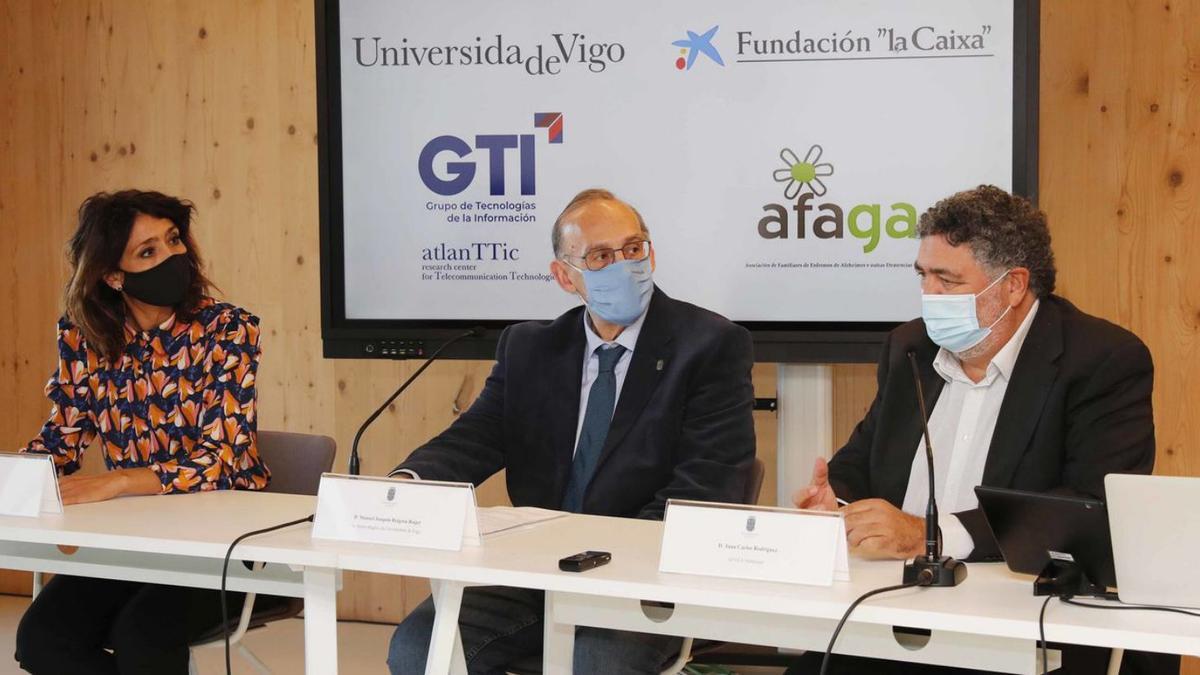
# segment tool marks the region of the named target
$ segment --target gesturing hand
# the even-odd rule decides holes
[[[834,511],[838,509],[837,499],[828,479],[829,472],[826,460],[822,458],[817,458],[809,486],[797,490],[792,496],[795,507],[802,509],[830,511]]]

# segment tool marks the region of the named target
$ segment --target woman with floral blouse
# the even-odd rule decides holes
[[[243,309],[213,300],[191,229],[192,204],[157,192],[129,191],[92,196],[81,205],[78,226],[67,247],[72,273],[65,290],[65,315],[58,321],[58,365],[45,390],[52,405],[49,419],[23,452],[50,453],[62,476],[59,484],[64,505],[98,501],[129,495],[171,494],[224,489],[262,489],[271,475],[256,451],[256,372],[260,353],[258,319]],[[58,575],[50,580],[23,617],[17,635],[17,661],[31,673],[188,673],[189,641],[220,623],[220,605],[217,591]],[[82,454],[89,446],[102,453],[108,471],[98,475],[76,476]],[[241,594],[230,594],[235,610],[241,607]]]

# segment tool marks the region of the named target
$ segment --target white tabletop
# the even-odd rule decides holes
[[[339,542],[310,544],[321,550],[336,549],[340,569],[428,577],[475,584],[490,584],[701,605],[722,608],[837,619],[855,598],[869,589],[901,583],[902,562],[851,560],[851,582],[822,587],[661,573],[657,570],[663,524],[652,521],[574,515],[486,538],[483,545],[452,552]],[[855,610],[854,621],[1026,639],[1038,638],[1038,613],[1045,598],[1032,595],[1032,577],[1013,574],[1000,563],[971,563],[967,580],[957,588],[910,589],[872,598]],[[1047,640],[1200,655],[1200,619],[1158,612],[1089,610],[1052,601],[1046,615]],[[585,550],[605,550],[614,555],[610,564],[582,574],[558,571],[558,559]],[[305,545],[306,533],[301,529],[268,536],[268,541],[277,546]]]
[[[253,538],[239,545],[233,558],[432,578],[475,584],[503,585],[831,619],[837,619],[853,599],[869,589],[900,583],[902,563],[851,560],[852,582],[821,587],[658,573],[661,522],[572,515],[486,538],[482,546],[468,546],[458,552],[314,540],[308,523]],[[235,491],[222,491],[188,495],[133,497],[66,507],[64,515],[33,518],[0,517],[0,540],[68,545],[221,559],[232,539],[245,532],[303,517],[314,511],[314,497]],[[912,589],[872,598],[855,611],[854,621],[1036,640],[1038,611],[1044,599],[1032,595],[1032,578],[1011,574],[1002,564],[971,564],[967,580],[959,587],[947,589]],[[1200,655],[1200,619],[1156,612],[1088,610],[1052,601],[1047,614],[1047,638],[1052,641]],[[614,555],[611,564],[581,574],[558,571],[558,559],[585,550],[606,550]]]
[[[0,515],[0,540],[222,559],[230,543],[242,533],[302,518],[315,512],[315,497],[230,490],[221,490],[191,494],[125,497],[102,502],[65,506],[63,515],[42,515],[35,518]],[[263,545],[259,538],[251,538],[238,546],[233,558],[300,565],[331,566],[336,565],[336,552],[319,550],[293,541],[284,547]],[[304,532],[303,540],[308,541],[308,527],[294,526]]]

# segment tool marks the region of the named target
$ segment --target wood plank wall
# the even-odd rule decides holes
[[[1174,0],[1125,2],[1043,1],[1041,110],[1041,205],[1049,216],[1060,275],[1060,292],[1086,310],[1127,327],[1147,341],[1157,366],[1154,399],[1158,452],[1157,473],[1200,476],[1200,425],[1196,424],[1200,403],[1200,271],[1195,261],[1200,251],[1200,2]]]
[[[358,422],[414,367],[407,363],[332,361],[320,359],[313,12],[310,0],[154,0],[0,1],[0,336],[0,448],[16,448],[35,432],[47,409],[40,392],[54,359],[53,327],[66,270],[61,253],[78,203],[92,192],[138,185],[190,197],[198,207],[197,235],[224,296],[258,313],[265,328],[260,388],[261,426],[333,435],[341,445],[340,465]],[[1200,475],[1194,411],[1199,408],[1200,273],[1192,259],[1200,250],[1200,0],[1042,0],[1041,193],[1055,239],[1061,291],[1085,309],[1133,329],[1149,343],[1159,369],[1155,398],[1160,473]],[[477,394],[490,366],[484,362],[445,362],[430,370],[413,393],[399,401],[364,438],[364,471],[380,473],[445,425]],[[356,575],[340,597],[342,616],[393,622],[428,592],[425,584]],[[844,438],[874,394],[871,366],[839,366],[834,368],[836,438]],[[770,486],[774,479],[774,415],[755,413]],[[759,396],[774,395],[774,367],[762,364],[754,371]],[[27,578],[0,574],[0,589],[26,590]],[[493,504],[505,500],[502,483],[493,481],[482,493]]]

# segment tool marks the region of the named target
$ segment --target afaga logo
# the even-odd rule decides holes
[[[711,43],[720,26],[714,26],[702,34],[698,34],[690,30],[686,31],[687,38],[674,41],[672,45],[680,48],[679,55],[675,63],[677,70],[691,70],[699,55],[703,54],[710,60],[723,67],[725,64],[717,48]]]
[[[802,161],[790,148],[783,148],[779,155],[784,167],[774,169],[773,176],[775,182],[783,184],[783,197],[792,203],[788,205],[773,203],[766,204],[761,208],[767,214],[758,221],[758,235],[765,239],[787,239],[793,236],[797,239],[806,239],[810,228],[807,215],[815,209],[810,200],[826,196],[827,186],[822,179],[834,176],[834,168],[831,162],[821,162],[823,151],[820,145],[811,145]],[[844,239],[847,228],[851,236],[864,240],[863,251],[868,254],[876,249],[883,233],[894,240],[916,237],[916,210],[912,204],[904,202],[892,203],[886,223],[882,223],[881,205],[877,203],[860,203],[850,208],[848,212],[839,204],[832,202],[816,204],[818,214],[811,224],[811,235],[817,239]]]
[[[516,149],[518,156],[520,195],[536,195],[536,157],[535,134],[521,134],[479,134],[474,136],[474,146],[463,139],[453,135],[443,135],[430,140],[421,151],[418,158],[418,169],[421,180],[428,189],[440,195],[449,196],[460,194],[470,186],[475,179],[477,168],[476,161],[450,161],[440,164],[440,156],[447,152],[461,160],[468,158],[475,149],[487,152],[486,170],[489,175],[489,194],[495,196],[507,194],[505,168],[507,151]],[[562,112],[548,112],[534,114],[534,128],[547,128],[548,144],[562,144],[564,122]]]

